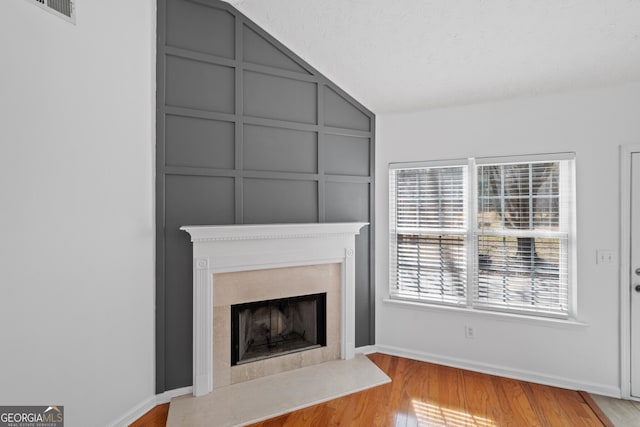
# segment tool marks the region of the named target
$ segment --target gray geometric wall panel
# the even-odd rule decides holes
[[[233,68],[179,57],[167,56],[166,61],[166,105],[216,112],[233,113],[235,108],[234,89],[235,72]]]
[[[228,224],[234,221],[234,182],[232,178],[223,177],[166,175],[165,195],[166,202],[164,244],[166,255],[164,265],[164,275],[166,284],[183,284],[176,286],[166,286],[164,292],[166,303],[164,307],[165,311],[164,334],[166,342],[171,344],[165,347],[164,355],[167,366],[177,367],[185,364],[191,366],[191,354],[183,349],[192,347],[192,292],[185,291],[184,280],[191,277],[192,267],[192,254],[183,248],[190,246],[190,239],[178,228],[186,222],[190,224]],[[184,381],[182,369],[166,369],[166,384],[176,384]]]
[[[222,121],[172,115],[166,115],[165,130],[165,143],[166,165],[171,166],[177,166],[209,168],[233,169],[235,164],[235,123]]]
[[[369,160],[371,143],[369,138],[327,134],[325,136],[325,173],[329,174],[370,176],[370,165]]]
[[[263,179],[245,178],[244,182],[243,199],[243,223],[248,224],[281,223],[313,223],[318,222],[318,194],[316,181]]]
[[[317,116],[317,87],[315,83],[248,71],[244,71],[244,114],[249,116],[311,124],[315,124]]]
[[[195,2],[183,1],[167,1],[166,6],[166,22],[158,22],[158,27],[163,26],[166,36],[166,45],[231,59],[235,58],[235,18],[233,14],[223,9],[215,8]]]
[[[326,200],[325,204],[326,222],[370,222],[370,183],[353,183],[342,181],[340,182],[326,182]],[[356,301],[368,300],[370,296],[369,285],[372,274],[369,268],[369,243],[370,226],[365,226],[356,238]],[[356,312],[356,324],[367,324],[373,313],[373,307],[362,304]],[[356,328],[356,341],[360,343],[369,342],[368,328]]]
[[[246,26],[243,26],[243,57],[245,62],[261,65],[269,66],[275,68],[309,74],[305,69],[271,43]]]
[[[318,160],[317,155],[317,132],[302,131],[293,129],[252,125],[245,124],[243,136],[243,166],[245,170],[284,172],[317,173]]]
[[[326,125],[340,128],[355,129],[369,132],[372,128],[371,123],[373,117],[361,109],[329,87],[325,85],[324,90],[324,113]]]
[[[374,344],[373,219],[375,118],[372,113],[227,3],[217,0],[158,0],[156,196],[156,389],[158,393],[192,384],[192,248],[187,234],[179,230],[180,226],[190,224],[235,224],[362,221],[371,222],[356,239],[356,346]]]

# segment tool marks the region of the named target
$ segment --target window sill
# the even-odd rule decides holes
[[[532,325],[558,328],[558,327],[571,329],[588,327],[588,324],[572,318],[567,319],[563,319],[547,317],[538,317],[519,314],[489,311],[450,306],[444,306],[420,302],[389,298],[385,298],[382,303],[430,312],[444,312],[452,314],[458,314],[470,317],[478,317],[508,322],[521,323]]]

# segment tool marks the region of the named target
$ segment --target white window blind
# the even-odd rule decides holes
[[[397,169],[391,169],[391,188],[393,236],[394,243],[391,247],[394,265],[392,294],[403,298],[421,299],[445,303],[456,304],[466,303],[467,260],[465,247],[467,243],[466,192],[466,165]]]
[[[570,230],[570,215],[572,210],[570,176],[570,160],[482,164],[477,166],[478,197],[477,205],[476,251],[478,260],[475,264],[474,302],[477,307],[530,311],[550,314],[567,315],[569,308],[569,258],[568,249]]]
[[[571,313],[572,246],[574,238],[574,177],[572,153],[518,158],[478,159],[442,165],[435,163],[411,164],[394,164],[390,166],[390,294],[392,298],[418,300],[430,303],[464,305],[469,308],[561,317],[568,317]]]

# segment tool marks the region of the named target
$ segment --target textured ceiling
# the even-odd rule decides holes
[[[640,0],[228,0],[238,9],[374,112],[403,111],[557,92],[640,80]]]

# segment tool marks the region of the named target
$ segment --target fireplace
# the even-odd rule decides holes
[[[193,356],[193,396],[202,396],[217,388],[330,360],[354,358],[355,349],[355,236],[366,223],[315,223],[308,224],[231,225],[227,226],[184,226],[180,228],[189,233],[193,244]],[[326,293],[326,345],[317,336],[312,348],[299,351],[289,349],[275,357],[249,355],[248,360],[232,365],[231,306],[285,298],[293,298]],[[285,320],[275,313],[274,323]],[[275,326],[283,332],[288,326]],[[316,309],[323,303],[315,301]],[[297,333],[306,337],[310,332]]]
[[[326,346],[326,293],[315,294],[239,304],[231,305],[231,362],[232,366]]]
[[[213,274],[214,289],[213,296],[213,389],[223,387],[294,369],[340,358],[341,288],[342,266],[337,263],[253,270]],[[302,343],[289,333],[295,329],[301,337],[304,333],[305,341],[310,338],[312,321],[324,327],[326,345]],[[252,339],[259,345],[272,344],[271,348],[258,347],[243,355],[240,362],[234,361],[235,345],[233,336],[236,331],[239,350]],[[291,311],[314,311],[313,305],[321,309],[312,316],[304,315],[305,319],[293,320],[298,324],[286,325],[292,316]],[[279,346],[283,334],[292,340],[287,345],[305,347],[283,349],[284,345]],[[255,337],[240,336],[240,329],[253,328]],[[325,312],[326,316],[318,322],[317,314]],[[265,328],[269,328],[269,341],[264,335]],[[309,300],[316,296],[321,301],[313,303]],[[233,325],[234,321],[243,325]]]

